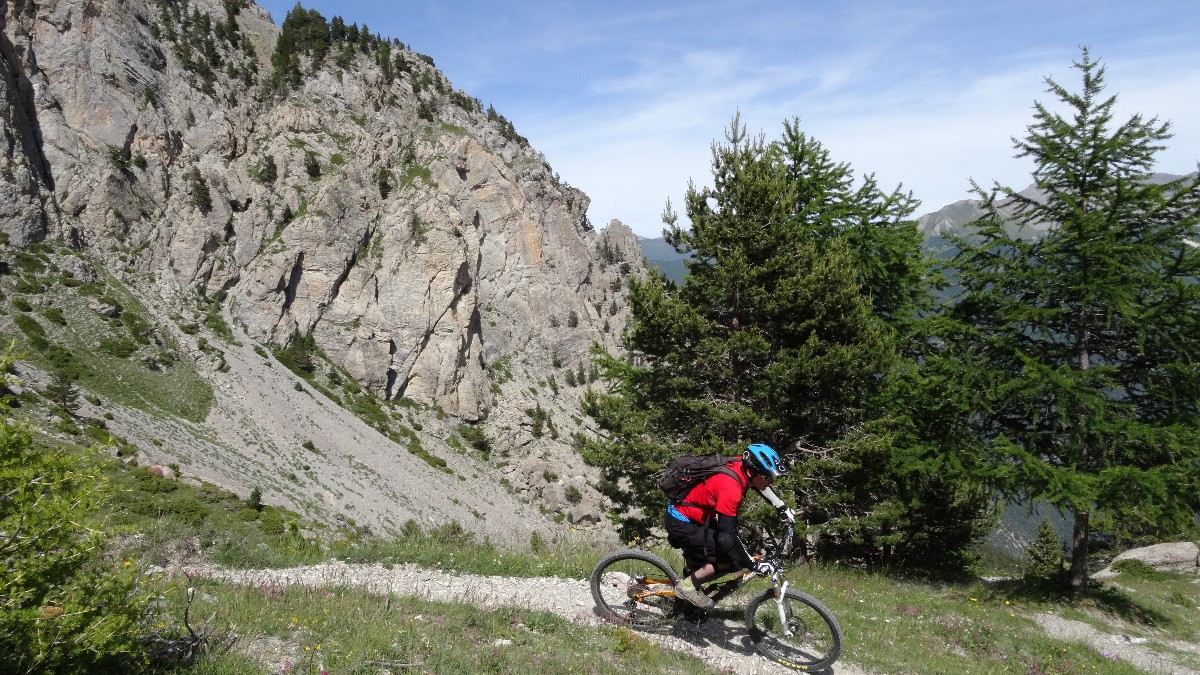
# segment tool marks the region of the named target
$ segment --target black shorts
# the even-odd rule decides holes
[[[733,564],[733,559],[717,550],[715,528],[689,521],[682,521],[667,513],[664,520],[664,529],[666,530],[668,543],[673,547],[679,549],[689,570],[693,571],[701,568],[710,563],[718,565]]]

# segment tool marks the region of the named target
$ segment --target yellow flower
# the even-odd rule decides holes
[[[970,600],[972,602],[976,602],[978,601],[977,598],[972,597]]]
[[[131,567],[133,563],[130,561],[128,560],[124,562],[124,567],[126,568]]]

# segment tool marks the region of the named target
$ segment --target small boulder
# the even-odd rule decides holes
[[[112,305],[93,299],[88,302],[89,309],[100,315],[110,318],[117,318],[120,314],[120,309]]]
[[[153,465],[146,468],[149,473],[158,477],[170,480],[176,479],[176,473],[169,467],[158,465]]]
[[[1173,542],[1154,545],[1125,551],[1114,558],[1113,563],[1129,559],[1138,560],[1160,571],[1187,573],[1200,573],[1200,548],[1194,542]],[[1118,575],[1110,566],[1094,574],[1094,578],[1110,578]]]

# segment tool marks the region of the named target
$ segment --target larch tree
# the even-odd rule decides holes
[[[963,289],[949,308],[945,350],[959,366],[958,383],[974,399],[967,411],[992,467],[991,478],[1006,494],[1023,499],[1042,499],[1070,513],[1075,521],[1068,583],[1073,594],[1086,594],[1090,527],[1099,526],[1127,541],[1179,534],[1193,528],[1200,501],[1200,259],[1196,226],[1200,221],[1200,180],[1195,176],[1162,183],[1154,178],[1155,157],[1170,136],[1168,123],[1135,115],[1120,124],[1115,121],[1116,96],[1104,97],[1104,68],[1085,51],[1074,66],[1082,73],[1082,90],[1074,94],[1047,77],[1048,89],[1068,112],[1064,115],[1039,102],[1025,138],[1013,140],[1019,156],[1032,159],[1035,191],[1018,192],[996,184],[989,192],[975,185],[986,213],[958,243],[960,253],[951,266]]]

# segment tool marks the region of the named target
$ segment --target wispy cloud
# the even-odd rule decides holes
[[[644,234],[657,235],[661,209],[668,196],[678,205],[689,179],[708,183],[711,141],[720,137],[736,109],[751,132],[778,138],[783,120],[799,115],[802,127],[860,172],[874,172],[885,187],[903,182],[931,210],[965,196],[969,177],[1022,187],[1029,179],[1029,165],[1014,158],[1010,138],[1024,133],[1034,100],[1047,100],[1043,78],[1052,75],[1071,90],[1079,85],[1071,64],[1085,44],[1107,64],[1111,91],[1120,94],[1119,114],[1152,113],[1173,121],[1176,136],[1159,159],[1162,171],[1193,171],[1200,150],[1200,15],[1188,0],[1055,0],[1010,0],[1005,3],[965,3],[960,0],[922,0],[918,2],[780,3],[773,0],[700,0],[672,4],[563,0],[550,6],[500,0],[416,1],[399,5],[381,0],[300,0],[330,16],[337,14],[404,41],[431,55],[454,83],[504,113],[567,181],[585,190],[593,199],[590,215],[597,224],[619,217]],[[266,0],[276,20],[282,20],[295,0]]]

